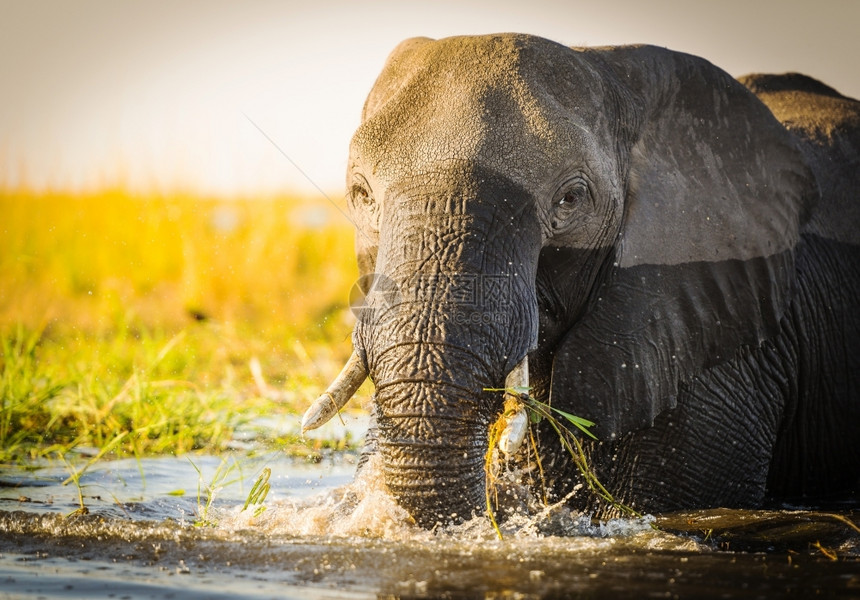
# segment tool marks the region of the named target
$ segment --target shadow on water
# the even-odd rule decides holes
[[[239,460],[233,478],[212,483],[221,460],[201,457],[193,467],[186,459],[102,462],[80,479],[88,514],[68,515],[78,506],[77,490],[60,484],[69,474],[56,464],[33,471],[0,467],[0,598],[426,598],[687,598],[860,597],[860,515],[850,508],[831,512],[800,510],[743,511],[718,509],[598,523],[563,509],[513,518],[503,526],[505,537],[501,542],[483,517],[435,533],[417,529],[384,491],[372,471],[352,482],[353,458],[343,455],[314,464],[273,456]],[[272,468],[271,491],[262,511],[242,510],[245,497],[263,465]],[[217,491],[215,500],[206,510],[205,493],[197,496],[198,468],[203,488]]]

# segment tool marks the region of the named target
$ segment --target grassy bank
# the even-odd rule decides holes
[[[349,352],[350,315],[346,303],[355,274],[352,226],[325,198],[279,198],[218,200],[185,196],[135,197],[116,190],[89,195],[0,193],[0,455],[0,460],[49,455],[76,447],[112,445],[122,455],[203,450],[217,452],[231,443],[234,431],[257,417],[286,412],[299,414],[338,370]],[[262,396],[248,367],[255,357],[280,400]],[[304,447],[294,439],[271,439],[302,453]]]

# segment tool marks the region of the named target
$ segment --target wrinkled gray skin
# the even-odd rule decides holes
[[[645,512],[712,506],[756,506],[771,498],[827,493],[854,486],[860,466],[860,345],[859,104],[804,76],[750,76],[741,84],[703,59],[653,47],[570,49],[533,36],[495,36],[407,40],[393,51],[368,98],[350,149],[348,181],[360,272],[381,274],[353,334],[354,346],[377,389],[367,451],[380,453],[386,482],[398,500],[422,525],[468,517],[484,505],[484,464],[489,425],[499,417],[503,396],[484,389],[502,386],[509,371],[528,354],[534,397],[593,421],[600,442],[586,444],[601,480],[618,498]],[[577,481],[577,473],[544,422],[538,437],[553,498],[562,497]]]

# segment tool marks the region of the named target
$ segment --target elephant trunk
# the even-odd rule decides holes
[[[489,426],[496,415],[489,406],[493,402],[475,381],[473,390],[443,381],[400,381],[379,388],[377,398],[382,406],[414,406],[416,397],[423,399],[424,405],[440,407],[418,415],[408,410],[389,410],[379,417],[379,443],[385,479],[392,493],[422,526],[430,527],[436,524],[467,519],[480,510],[485,501],[485,471]],[[523,440],[518,417],[526,414],[510,417],[502,438],[509,439],[508,448],[501,449],[511,454]],[[527,383],[528,362],[526,358],[511,371],[506,381],[506,387],[518,387]]]
[[[376,389],[376,437],[385,482],[397,500],[423,527],[469,519],[485,502],[485,462],[490,424],[499,417],[503,396],[486,390],[501,387],[508,373],[527,351],[531,337],[510,335],[519,330],[530,334],[529,317],[511,306],[530,307],[528,302],[508,302],[502,314],[496,305],[452,301],[450,289],[462,279],[458,274],[438,284],[431,296],[438,302],[424,302],[415,287],[400,286],[404,291],[389,319],[378,319],[370,329],[360,322],[358,340],[369,342],[363,345]]]
[[[399,208],[383,215],[374,267],[376,274],[353,336],[355,348],[365,357],[369,375],[375,386],[376,441],[387,485],[400,504],[423,526],[470,518],[485,502],[484,468],[490,423],[498,418],[503,404],[502,395],[485,389],[502,387],[508,374],[536,344],[538,325],[537,302],[535,290],[536,264],[527,250],[540,242],[540,229],[528,218],[527,196],[510,182],[494,173],[475,172],[476,165],[455,163],[456,172],[437,174],[437,193],[426,193],[420,188],[389,189],[389,200]],[[495,234],[497,223],[510,223],[517,236]],[[494,198],[510,199],[498,206]]]
[[[413,372],[390,374],[376,386],[378,450],[381,454],[384,479],[399,503],[410,512],[420,525],[430,527],[440,522],[459,521],[470,517],[484,503],[484,466],[489,422],[493,418],[492,399],[484,390],[480,378],[469,375],[481,371],[478,365],[468,366],[462,352],[448,347],[441,354],[457,363],[456,367],[423,365],[436,376],[426,377]],[[348,401],[368,375],[358,355],[355,351],[338,377],[307,411],[302,422],[302,432],[317,428],[334,416]],[[527,368],[525,360],[513,370],[506,383],[510,387],[512,377]],[[439,352],[439,348],[415,349],[419,356]],[[456,382],[450,377],[454,373],[458,373]]]
[[[378,414],[379,447],[384,478],[390,490],[400,504],[424,527],[431,527],[435,524],[468,519],[482,505],[484,496],[484,474],[483,467],[487,436],[487,419],[475,417],[487,411],[476,409],[452,412],[449,408],[444,411],[429,411],[419,415],[407,410],[385,410]],[[482,403],[481,399],[467,392],[434,382],[403,382],[384,387],[380,406],[398,405],[397,398],[421,396],[427,403],[448,405],[453,397],[460,404],[473,406]]]

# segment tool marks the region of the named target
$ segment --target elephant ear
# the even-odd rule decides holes
[[[628,111],[636,131],[629,149],[627,188],[622,225],[616,245],[615,260],[601,284],[593,291],[587,310],[565,336],[554,357],[551,401],[597,423],[593,431],[601,439],[612,439],[651,425],[659,413],[675,406],[679,385],[736,356],[742,347],[755,347],[776,334],[791,297],[794,279],[794,250],[807,206],[817,198],[817,187],[790,135],[752,94],[721,70],[701,59],[652,47],[637,47],[602,51],[591,56],[620,88],[618,96],[631,101]]]

